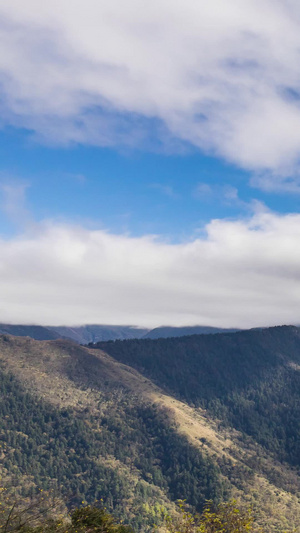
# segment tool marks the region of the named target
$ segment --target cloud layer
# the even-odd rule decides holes
[[[55,0],[41,3],[37,0],[0,0],[0,104],[2,123],[25,127],[35,131],[41,140],[58,143],[81,142],[105,146],[122,145],[145,145],[156,146],[159,141],[168,149],[173,148],[176,139],[215,153],[246,168],[257,171],[268,171],[266,186],[270,189],[270,175],[276,174],[276,187],[281,186],[286,176],[297,173],[300,150],[300,4],[294,0],[213,0],[209,2],[189,0],[154,0],[146,6],[138,0],[85,0]],[[261,175],[256,182],[263,187],[265,183]]]
[[[248,327],[300,322],[300,215],[280,215],[260,210],[249,219],[237,221],[213,220],[206,228],[206,236],[185,244],[173,244],[161,242],[151,236],[139,238],[44,222],[33,234],[0,241],[0,289],[1,295],[0,322],[74,325],[87,323],[132,324],[152,327],[164,324],[177,325],[201,324],[229,327]]]

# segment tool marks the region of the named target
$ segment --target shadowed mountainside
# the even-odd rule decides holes
[[[210,415],[222,419],[224,423],[250,436],[282,460],[287,461],[293,466],[300,468],[300,329],[293,326],[283,326],[268,329],[244,331],[231,334],[205,335],[155,340],[118,341],[107,343],[99,343],[97,347],[104,350],[116,359],[135,368],[169,393],[191,404],[208,409]]]

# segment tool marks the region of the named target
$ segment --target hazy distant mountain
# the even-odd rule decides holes
[[[149,330],[144,328],[137,328],[130,326],[122,326],[90,325],[78,327],[68,327],[66,326],[56,327],[32,325],[18,325],[0,324],[0,334],[9,334],[15,336],[27,336],[37,340],[53,340],[61,338],[72,340],[80,344],[85,344],[108,340],[140,338],[144,336]]]
[[[231,332],[238,331],[235,329],[226,329],[202,326],[180,327],[175,327],[163,326],[151,330],[143,337],[145,338],[156,339],[160,338],[177,337],[196,334],[211,334],[218,333]]]
[[[60,338],[72,340],[80,344],[84,344],[95,343],[103,341],[133,339],[148,338],[157,339],[155,338],[178,337],[194,334],[206,334],[215,333],[237,331],[202,326],[186,327],[159,327],[152,330],[130,326],[92,325],[85,325],[77,327],[59,326],[18,325],[14,325],[0,324],[0,334],[5,333],[16,336],[28,336],[37,340],[54,340]]]
[[[35,325],[18,325],[0,324],[0,334],[7,334],[15,336],[27,336],[37,340],[53,340],[57,339],[61,336],[53,330],[46,327]]]
[[[75,327],[67,327],[63,326],[59,327],[48,327],[49,330],[62,338],[67,338],[79,343],[80,344],[85,344],[118,339],[124,339],[141,338],[150,330],[143,328],[136,328],[132,326],[121,326],[99,325],[85,325],[87,326]]]

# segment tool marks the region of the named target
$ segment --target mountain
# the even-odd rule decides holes
[[[235,329],[226,329],[202,326],[178,327],[163,326],[151,330],[142,337],[147,338],[153,339],[173,337],[178,337],[196,334],[210,334],[226,332],[231,332],[238,331]]]
[[[53,330],[49,328],[41,326],[35,325],[20,325],[0,324],[0,334],[7,334],[15,336],[27,336],[37,340],[52,340],[57,339],[61,336]]]
[[[208,409],[210,415],[220,419],[229,426],[243,432],[275,455],[279,460],[288,462],[292,466],[300,469],[300,329],[291,325],[272,328],[214,335],[197,335],[185,337],[142,341],[138,340],[98,343],[95,347],[104,350],[117,360],[131,366],[152,380],[170,394],[193,405]]]
[[[59,327],[50,327],[46,328],[62,338],[67,338],[75,341],[81,344],[95,343],[101,341],[120,339],[142,338],[150,330],[143,328],[138,328],[131,326],[120,326],[98,325],[87,325],[79,327],[67,327],[63,326]]]
[[[72,505],[103,498],[105,506],[118,517],[133,525],[136,531],[146,531],[154,524],[159,526],[162,520],[161,507],[168,513],[175,513],[174,501],[181,497],[200,510],[207,498],[217,501],[234,497],[245,503],[253,505],[260,524],[268,531],[281,531],[298,527],[300,522],[299,434],[300,406],[299,398],[300,338],[299,328],[284,327],[242,332],[153,340],[147,339],[105,342],[87,348],[67,340],[41,341],[6,335],[0,336],[0,387],[2,400],[0,404],[1,440],[0,469],[3,486],[15,485],[20,494],[31,495],[37,487],[47,490],[50,486]]]
[[[101,341],[120,339],[141,338],[150,330],[143,328],[136,328],[132,326],[123,326],[89,325],[78,327],[71,327],[63,326],[59,327],[32,325],[18,325],[0,324],[0,334],[9,334],[15,336],[28,336],[36,340],[53,340],[61,338],[72,340],[80,344],[86,344]]]
[[[193,334],[204,334],[237,331],[235,330],[227,330],[200,326],[179,328],[173,327],[161,327],[151,330],[144,328],[139,328],[132,326],[89,325],[85,325],[76,327],[60,326],[17,325],[0,324],[0,334],[8,334],[16,336],[28,336],[37,340],[54,340],[59,338],[72,340],[80,344],[96,343],[101,341],[148,338],[175,337]]]
[[[220,469],[216,462],[191,443],[185,434],[179,432],[167,401],[159,397],[160,391],[136,372],[116,362],[106,354],[79,346],[69,341],[37,341],[27,338],[1,336],[0,341],[0,389],[2,401],[0,405],[1,429],[1,469],[2,483],[6,486],[15,483],[23,495],[30,496],[36,487],[56,490],[73,505],[102,498],[109,509],[139,530],[161,521],[163,508],[166,512],[174,512],[174,500],[184,496],[199,509],[209,497],[219,501],[228,490],[220,475]]]

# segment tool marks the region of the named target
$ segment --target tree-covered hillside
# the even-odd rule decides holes
[[[251,387],[256,391],[258,385],[268,383],[266,376],[291,367],[282,363],[282,355],[256,367],[256,379],[250,379],[251,363],[247,364],[244,376],[246,385],[238,384],[235,363],[230,382],[230,357],[224,365],[227,371],[228,381],[220,392],[201,364],[201,379],[196,377],[203,386],[201,395],[194,380],[197,367],[196,360],[181,348],[176,357],[176,342],[187,344],[192,340],[194,348],[203,336],[166,340],[173,349],[163,357],[154,349],[148,352],[149,364],[153,353],[154,368],[160,371],[165,391],[191,377],[191,386],[170,395],[140,373],[100,350],[83,347],[69,341],[41,341],[5,335],[0,337],[0,436],[2,451],[0,455],[0,472],[3,484],[14,485],[23,496],[33,494],[37,488],[55,488],[64,499],[74,505],[84,502],[91,503],[100,498],[115,516],[134,526],[136,531],[143,531],[162,521],[161,509],[174,514],[174,500],[184,498],[195,508],[201,510],[206,499],[211,497],[215,502],[234,496],[245,503],[250,501],[259,515],[259,522],[268,532],[285,530],[300,523],[300,479],[296,471],[281,463],[252,439],[242,439],[242,435],[231,429],[230,421],[239,416],[230,405],[233,400],[236,410],[248,404],[244,396]],[[208,405],[209,411],[177,399],[176,395],[186,396],[189,391],[195,403]],[[145,341],[140,346],[147,347],[140,354],[147,354],[148,347],[161,346],[161,341]],[[108,348],[137,347],[129,343],[106,343]],[[215,421],[210,413],[221,413],[227,425]],[[262,422],[269,431],[269,423],[260,413]],[[207,354],[207,370],[213,367]],[[277,389],[273,388],[273,399],[275,404]],[[278,440],[280,451],[285,449]],[[188,366],[189,356],[193,365]],[[223,338],[216,334],[211,338]]]
[[[2,474],[7,474],[10,481],[22,487],[22,493],[27,496],[35,492],[37,486],[44,489],[56,487],[63,497],[74,505],[84,501],[91,503],[103,497],[105,505],[119,517],[138,527],[149,525],[160,519],[159,507],[183,497],[199,511],[207,499],[218,501],[226,495],[217,464],[190,444],[185,437],[178,435],[163,409],[147,404],[123,390],[103,388],[96,411],[87,407],[80,411],[73,408],[56,408],[26,391],[19,381],[11,374],[5,373],[2,367],[0,374],[0,411],[1,429],[0,433]]]
[[[252,437],[270,451],[274,452],[280,460],[287,461],[294,466],[300,467],[300,329],[292,326],[246,331],[229,334],[205,335],[196,335],[170,339],[118,341],[97,344],[97,348],[102,349],[121,362],[132,366],[153,380],[169,392],[193,404],[207,408],[212,415]]]

